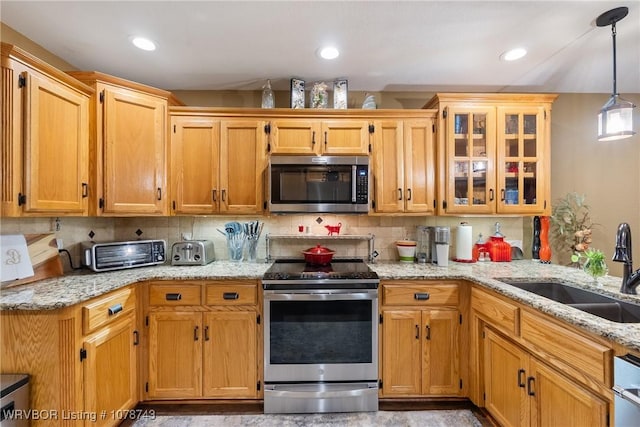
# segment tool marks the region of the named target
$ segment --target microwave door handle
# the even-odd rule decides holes
[[[352,203],[356,203],[356,187],[357,171],[357,167],[356,165],[352,165],[352,193],[351,191],[352,196],[351,201]]]

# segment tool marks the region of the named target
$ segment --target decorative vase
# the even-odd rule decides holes
[[[328,108],[328,99],[327,84],[323,82],[317,82],[316,84],[315,82],[311,91],[311,99],[310,103],[311,108],[315,108],[324,109]]]
[[[274,108],[274,94],[272,90],[270,80],[267,80],[267,82],[265,86],[263,86],[262,97],[262,105],[261,103],[262,108]]]
[[[550,218],[547,216],[540,216],[540,243],[539,256],[540,262],[545,263],[550,263],[552,253],[550,248],[548,233],[549,235]]]
[[[532,259],[539,260],[540,258],[539,252],[541,243],[540,240],[540,233],[541,229],[540,218],[539,216],[534,216],[533,221],[533,231],[532,254]]]

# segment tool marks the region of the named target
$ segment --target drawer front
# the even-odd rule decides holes
[[[201,284],[192,284],[188,283],[174,284],[149,284],[149,304],[153,306],[184,306],[201,305],[201,300],[202,288]]]
[[[394,281],[393,283],[383,284],[382,299],[383,305],[422,306],[441,306],[445,305],[452,306],[457,306],[459,302],[459,293],[458,284],[454,283],[418,283],[409,281],[405,282],[401,281]]]
[[[506,333],[512,336],[518,336],[519,314],[519,309],[518,307],[492,295],[476,288],[472,288],[471,295],[471,306],[473,310],[484,317],[485,322]]]
[[[521,333],[524,340],[536,346],[540,352],[546,353],[558,359],[595,379],[608,387],[611,372],[610,367],[612,363],[612,353],[611,349],[577,333],[568,328],[557,324],[540,315],[523,310],[521,322]]]
[[[219,282],[206,284],[205,299],[205,305],[253,305],[257,304],[257,283],[229,281],[223,281]]]
[[[83,326],[83,332],[85,335],[117,319],[134,310],[136,305],[136,297],[134,288],[126,288],[92,300],[82,306]]]

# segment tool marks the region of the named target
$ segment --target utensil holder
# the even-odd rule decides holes
[[[227,236],[227,246],[229,254],[229,259],[235,262],[239,262],[243,260],[243,255],[245,242],[245,238],[236,236],[231,237]]]
[[[250,262],[255,262],[257,259],[257,249],[259,238],[260,237],[248,237],[246,241],[247,253],[247,260]]]

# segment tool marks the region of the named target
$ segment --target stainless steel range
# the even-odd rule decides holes
[[[299,413],[376,411],[378,407],[378,294],[379,277],[360,259],[335,259],[328,266],[310,266],[300,259],[290,260],[276,260],[263,277],[264,313],[265,322],[264,341],[264,372],[265,378],[264,413]]]

